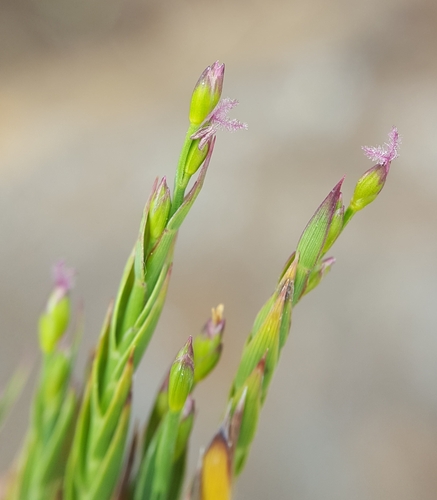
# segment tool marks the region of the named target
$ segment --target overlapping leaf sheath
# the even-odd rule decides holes
[[[77,395],[70,385],[70,378],[72,370],[75,348],[60,347],[59,342],[65,333],[69,322],[70,304],[69,291],[71,287],[72,272],[59,263],[55,271],[55,287],[49,299],[46,309],[40,319],[40,346],[43,354],[42,367],[31,411],[30,428],[19,459],[17,471],[11,482],[7,495],[7,500],[48,500],[57,498],[65,468],[67,451],[73,429],[73,422],[77,407]]]
[[[79,417],[69,460],[64,489],[65,500],[104,500],[110,498],[118,479],[129,421],[132,376],[149,342],[163,307],[170,276],[174,248],[177,232],[202,187],[214,145],[214,137],[199,151],[197,140],[191,136],[208,122],[207,116],[214,108],[220,96],[224,67],[216,62],[212,67],[207,68],[195,88],[190,109],[190,124],[176,174],[175,189],[172,199],[165,178],[155,183],[152,194],[146,206],[140,228],[139,237],[131,256],[127,262],[115,303],[110,309],[103,327]],[[185,195],[190,179],[201,168],[192,189]],[[171,424],[165,428],[170,432]],[[194,122],[191,116],[198,116]]]

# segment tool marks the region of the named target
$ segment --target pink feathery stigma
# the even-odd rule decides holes
[[[55,263],[52,269],[52,274],[55,287],[60,290],[63,295],[68,293],[72,289],[74,285],[75,270],[66,266],[64,260],[60,260]]]
[[[397,128],[393,127],[391,131],[388,135],[390,140],[382,146],[373,147],[363,146],[362,148],[366,156],[371,160],[382,166],[387,166],[395,159],[399,156],[399,148],[401,141]]]
[[[199,145],[199,149],[202,149],[216,134],[218,130],[223,129],[227,130],[231,132],[242,129],[246,129],[248,128],[247,124],[235,119],[230,119],[227,115],[234,107],[238,105],[238,101],[230,98],[221,99],[214,109],[207,117],[200,128],[196,133],[191,136],[192,139],[200,139]]]

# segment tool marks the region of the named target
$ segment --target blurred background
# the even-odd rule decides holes
[[[249,131],[220,135],[204,187],[179,236],[172,279],[164,314],[135,380],[135,419],[144,422],[161,377],[188,335],[198,333],[212,307],[223,301],[227,320],[224,355],[217,369],[197,390],[197,425],[193,435],[190,470],[194,469],[200,447],[206,445],[220,422],[229,387],[254,316],[273,289],[279,273],[311,215],[339,178],[345,175],[344,200],[349,200],[357,178],[372,165],[363,155],[359,146],[383,144],[392,125],[397,125],[403,139],[400,158],[394,163],[386,186],[377,201],[358,215],[333,248],[338,263],[320,287],[301,302],[295,312],[292,330],[262,414],[258,433],[247,467],[235,487],[235,499],[358,500],[435,500],[437,496],[437,366],[436,302],[437,144],[437,2],[430,0],[334,0],[206,1],[194,0],[2,0],[0,10],[0,388],[25,355],[37,361],[36,321],[50,290],[50,267],[60,256],[78,271],[74,300],[85,304],[86,329],[77,370],[78,379],[97,336],[107,305],[115,293],[123,266],[135,238],[142,211],[155,176],[167,175],[171,180],[187,125],[187,110],[192,89],[204,67],[218,59],[227,64],[223,95],[241,100],[233,116],[249,123]],[[18,450],[28,421],[31,380],[0,435],[0,471],[5,471]]]

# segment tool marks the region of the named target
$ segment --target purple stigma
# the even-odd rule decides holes
[[[399,156],[399,148],[401,141],[397,128],[393,127],[391,131],[388,135],[390,140],[382,146],[372,147],[367,146],[363,146],[362,148],[366,156],[371,160],[382,166],[389,166],[391,162]]]
[[[74,285],[75,270],[66,266],[64,260],[58,260],[54,265],[52,269],[52,275],[55,287],[61,291],[63,295],[68,293],[72,289]]]
[[[215,136],[218,130],[223,129],[227,130],[231,132],[242,129],[246,129],[248,128],[247,124],[235,119],[231,119],[227,116],[230,110],[231,110],[238,105],[238,101],[230,98],[226,98],[219,101],[219,102],[212,112],[207,116],[202,125],[196,133],[191,136],[192,139],[200,139],[199,145],[199,149],[203,149],[206,144]]]

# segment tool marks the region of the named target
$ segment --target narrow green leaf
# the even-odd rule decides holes
[[[83,500],[100,500],[110,498],[114,490],[117,483],[122,464],[123,455],[129,423],[131,407],[130,397],[128,397],[120,417],[116,431],[106,452],[104,460],[99,463],[99,469],[97,473],[91,480],[90,485],[84,491],[80,492],[78,499]]]
[[[140,468],[136,480],[133,498],[135,500],[149,500],[155,472],[155,463],[158,444],[162,430],[162,425],[160,425],[150,442],[146,452],[140,464]]]
[[[90,447],[92,451],[92,459],[98,460],[103,458],[108,448],[108,443],[110,443],[115,432],[128,395],[131,389],[133,372],[133,355],[134,351],[132,349],[130,357],[120,378],[114,388],[109,405],[102,417],[102,419],[94,420],[91,432],[92,439],[90,443]]]
[[[179,500],[181,496],[184,480],[186,468],[187,460],[188,450],[186,447],[173,464],[172,469],[172,474],[170,482],[169,489],[166,500]]]
[[[78,497],[78,488],[80,491],[85,483],[85,472],[86,468],[87,448],[88,437],[90,421],[90,404],[92,388],[92,380],[90,376],[88,381],[77,421],[75,432],[75,437],[70,452],[64,481],[63,492],[64,500],[76,500]]]
[[[76,413],[77,405],[77,397],[74,391],[70,390],[65,399],[55,426],[52,433],[50,441],[45,449],[41,467],[43,472],[42,477],[42,482],[47,484],[56,478],[60,478],[64,471],[65,465],[65,456],[66,448],[71,437],[73,419]]]
[[[7,415],[17,399],[21,393],[29,375],[29,367],[22,365],[16,371],[8,382],[3,392],[0,396],[0,429]]]
[[[135,247],[126,263],[121,280],[113,309],[113,317],[111,323],[110,341],[112,346],[116,347],[122,338],[122,324],[124,315],[134,281],[134,265]],[[108,318],[108,314],[105,319],[105,324]]]
[[[152,306],[148,315],[144,322],[138,330],[134,338],[132,345],[135,345],[134,364],[135,368],[138,365],[149,343],[158,322],[165,301],[171,274],[171,265],[162,269],[162,276],[163,280],[162,285],[159,287],[157,297],[151,305]]]
[[[175,412],[169,411],[165,416],[162,425],[162,432],[159,437],[155,463],[155,468],[153,478],[153,482],[150,500],[165,500],[168,494],[170,487],[170,481],[172,470],[173,457],[177,439],[179,422],[181,411]]]

